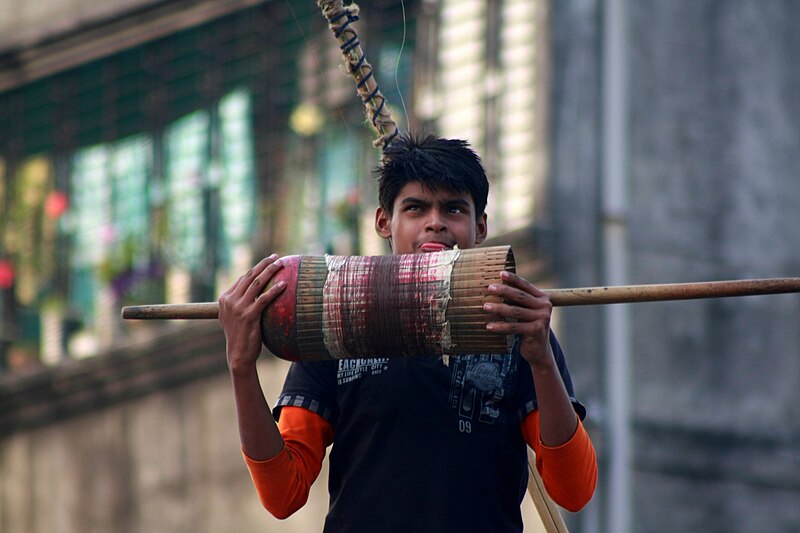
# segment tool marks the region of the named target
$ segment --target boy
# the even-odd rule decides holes
[[[560,347],[550,328],[552,307],[546,295],[521,277],[505,272],[502,285],[490,285],[489,290],[503,298],[504,304],[486,304],[485,311],[498,319],[486,327],[492,333],[517,336],[512,353],[442,358],[392,358],[380,353],[367,360],[292,363],[273,417],[262,393],[255,365],[261,350],[260,315],[284,287],[277,284],[262,294],[269,279],[282,267],[275,255],[260,262],[220,297],[220,320],[226,335],[228,364],[232,378],[243,454],[262,503],[275,517],[286,517],[305,504],[310,486],[319,473],[326,447],[331,444],[329,483],[330,505],[324,532],[457,531],[522,532],[520,505],[527,485],[526,441],[537,454],[537,466],[554,501],[575,512],[589,501],[596,485],[597,469],[594,449],[581,421],[586,411],[573,398],[572,385]],[[463,141],[407,135],[395,140],[379,172],[379,203],[374,224],[379,235],[389,241],[394,254],[421,253],[452,248],[471,249],[486,240],[488,182],[478,157]]]

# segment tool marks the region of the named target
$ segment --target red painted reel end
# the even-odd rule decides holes
[[[286,287],[283,291],[264,311],[261,321],[261,330],[262,342],[269,351],[279,358],[290,361],[299,361],[297,338],[296,310],[298,278],[302,258],[301,254],[282,257],[283,267],[270,281],[265,290],[269,288],[279,281],[286,281]]]

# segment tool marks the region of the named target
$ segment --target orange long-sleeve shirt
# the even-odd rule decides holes
[[[536,409],[523,420],[521,429],[525,440],[536,454],[536,467],[541,476],[548,493],[557,504],[570,511],[577,512],[587,504],[592,497],[597,483],[597,467],[595,451],[588,434],[579,418],[577,428],[571,439],[559,446],[551,447],[542,444],[539,437],[539,413]]]
[[[300,407],[285,406],[280,413],[279,428],[285,442],[284,449],[276,456],[266,461],[256,461],[244,454],[244,458],[262,505],[277,518],[287,518],[306,503],[310,487],[319,474],[326,449],[333,441],[333,428],[322,416]],[[526,442],[531,446],[536,454],[536,467],[542,478],[548,492],[557,504],[573,512],[581,509],[592,497],[597,483],[597,468],[595,452],[589,436],[580,420],[572,438],[561,446],[549,447],[542,444],[539,438],[539,414],[535,409],[521,422],[521,429]]]

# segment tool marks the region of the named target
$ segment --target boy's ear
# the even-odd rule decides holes
[[[481,216],[477,222],[476,229],[476,245],[482,244],[487,237],[488,233],[487,214],[484,212]]]
[[[378,207],[375,216],[375,229],[377,234],[381,237],[387,239],[391,238],[391,216],[382,207]]]

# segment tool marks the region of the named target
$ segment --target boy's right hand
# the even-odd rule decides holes
[[[262,350],[261,331],[261,317],[264,310],[285,288],[285,283],[281,281],[273,285],[269,290],[262,292],[271,279],[283,266],[277,255],[274,254],[262,260],[239,279],[219,297],[219,319],[226,338],[226,351],[229,369],[232,373],[252,371]]]

